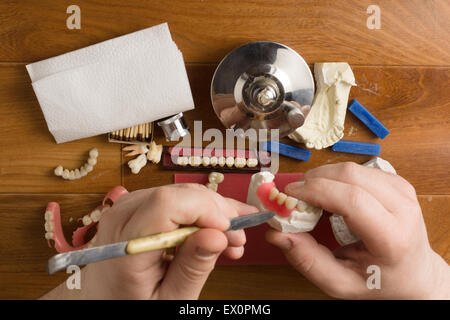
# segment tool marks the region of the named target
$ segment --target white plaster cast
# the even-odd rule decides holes
[[[359,241],[360,237],[352,232],[348,227],[345,222],[343,217],[338,215],[333,214],[329,219],[333,232],[335,238],[337,242],[343,246]],[[376,168],[396,175],[396,171],[392,165],[387,161],[381,158],[377,157],[363,164],[363,166]]]
[[[298,200],[295,211],[294,209],[288,217],[283,217],[276,215],[268,221],[269,225],[278,230],[283,232],[290,233],[307,232],[313,230],[317,224],[323,212],[322,208],[314,207],[301,200]],[[263,183],[272,182],[274,178],[273,174],[269,172],[259,172],[253,175],[252,174],[247,196],[247,203],[256,207],[262,211],[266,211],[267,209],[261,202],[256,193],[259,186]],[[283,197],[285,206],[286,202],[289,198],[288,204],[292,201],[292,197]],[[281,192],[276,195],[278,201]]]
[[[349,94],[351,86],[356,86],[353,73],[348,63],[342,62],[334,63],[316,63],[314,66],[314,72],[317,85],[317,89],[314,101],[311,110],[305,120],[305,124],[288,136],[295,141],[300,143],[304,143],[309,148],[320,149],[328,147],[340,140],[343,136],[344,124],[346,113]]]

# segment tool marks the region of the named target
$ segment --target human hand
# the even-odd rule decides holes
[[[82,298],[87,299],[197,299],[208,276],[214,267],[216,260],[222,252],[231,259],[239,259],[243,254],[243,246],[246,240],[243,230],[223,233],[229,226],[229,219],[241,215],[256,212],[255,208],[231,199],[227,199],[201,185],[191,184],[178,184],[136,191],[121,197],[109,210],[108,214],[103,215],[99,223],[96,245],[102,245],[136,238],[156,233],[174,230],[180,226],[194,224],[202,228],[193,234],[182,244],[174,257],[166,254],[165,250],[157,250],[95,263],[86,266],[82,272]]]
[[[450,298],[450,269],[446,262],[432,250],[428,241],[427,234],[421,210],[414,188],[402,177],[373,168],[364,167],[351,162],[323,166],[306,172],[299,182],[292,183],[286,186],[285,193],[343,217],[348,227],[361,238],[359,242],[339,248],[333,252],[319,243],[308,233],[291,234],[270,230],[266,235],[267,241],[281,248],[292,265],[307,278],[328,294],[335,297],[349,299],[419,299]],[[381,288],[369,290],[366,281],[369,275],[366,268],[371,265],[379,266],[381,273]]]

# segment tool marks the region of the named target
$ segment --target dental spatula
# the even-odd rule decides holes
[[[192,226],[177,229],[169,232],[165,232],[152,235],[131,240],[79,250],[58,254],[50,258],[47,263],[47,270],[50,275],[66,268],[71,265],[75,265],[79,266],[91,263],[114,258],[122,256],[140,253],[148,251],[169,248],[177,246],[183,243],[187,237],[199,230],[199,227]],[[274,217],[275,213],[269,211],[265,211],[234,218],[230,220],[230,227],[224,232],[247,228],[259,225]]]

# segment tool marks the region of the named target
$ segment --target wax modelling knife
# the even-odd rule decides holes
[[[152,235],[131,240],[117,243],[99,246],[58,254],[50,258],[47,263],[47,270],[50,275],[66,268],[71,265],[76,265],[78,266],[127,255],[140,253],[148,251],[174,247],[183,243],[187,237],[200,229],[199,227],[191,226],[177,229],[169,232],[165,232]],[[234,218],[230,220],[230,227],[224,232],[247,228],[259,225],[274,217],[275,213],[269,211],[265,211]]]

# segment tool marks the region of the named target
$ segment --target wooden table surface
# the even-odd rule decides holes
[[[64,227],[68,231],[74,228],[76,220],[97,205],[106,191],[119,184],[131,190],[173,183],[173,172],[161,171],[157,166],[147,165],[138,176],[130,174],[119,145],[107,143],[105,135],[57,145],[48,130],[24,65],[167,21],[174,40],[184,55],[196,106],[194,111],[185,114],[189,124],[201,118],[204,128],[222,127],[212,111],[209,95],[210,80],[217,63],[232,49],[246,42],[257,40],[270,40],[284,43],[299,52],[311,66],[316,62],[345,61],[351,64],[359,87],[352,88],[350,99],[356,98],[390,129],[390,134],[381,142],[351,114],[347,114],[345,135],[349,139],[381,143],[381,156],[391,162],[400,174],[415,186],[424,214],[432,247],[450,262],[450,168],[450,36],[450,3],[445,0],[378,0],[304,1],[294,0],[272,1],[190,1],[180,0],[164,1],[24,0],[2,0],[0,6],[0,299],[34,299],[66,279],[67,275],[62,273],[49,277],[45,271],[45,262],[54,252],[44,241],[44,212],[47,202],[56,201],[61,204]],[[218,267],[212,274],[200,297],[206,299],[297,299],[328,298],[322,292],[288,266],[278,267],[247,266],[243,267]],[[280,172],[301,172],[320,165],[350,160],[360,163],[367,161],[369,157],[314,150],[308,163],[281,158]],[[78,167],[85,160],[87,151],[96,146],[101,154],[95,171],[79,181],[65,181],[52,175],[53,168],[61,163],[64,167]],[[69,30],[66,26],[66,7],[76,3],[81,9],[81,30]],[[367,6],[377,3],[381,10],[381,30],[367,29]],[[156,130],[157,141],[163,142],[161,131]]]

